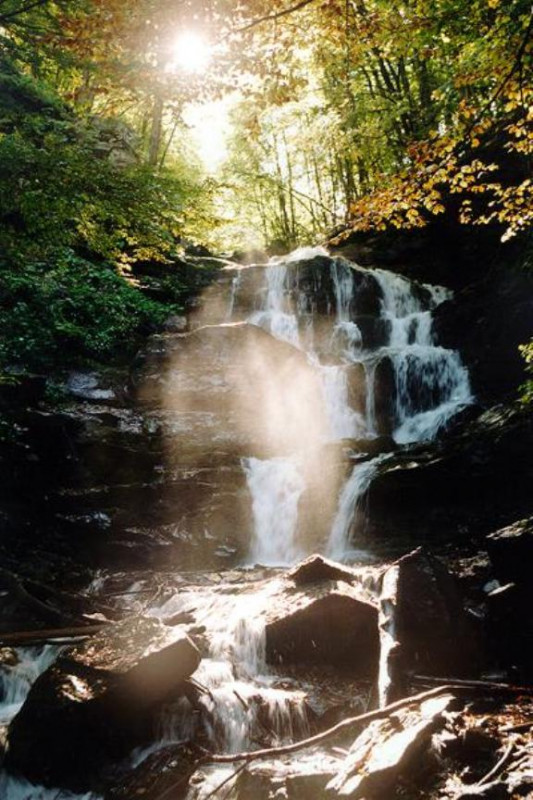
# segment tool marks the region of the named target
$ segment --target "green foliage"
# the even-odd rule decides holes
[[[0,58],[0,255],[0,371],[12,365],[31,370],[53,369],[90,359],[99,360],[131,353],[140,333],[152,330],[174,311],[181,309],[182,299],[195,287],[195,276],[181,275],[174,265],[184,227],[197,224],[190,202],[201,204],[202,187],[194,170],[178,164],[172,172],[152,169],[138,159],[135,133],[125,124],[109,118],[88,118],[67,107],[50,86],[22,73],[6,56]],[[159,262],[164,277],[160,283],[162,301],[150,299],[130,276],[135,264]]]
[[[169,312],[169,307],[146,298],[105,262],[96,264],[86,260],[66,249],[58,252],[54,262],[29,263],[15,270],[0,265],[0,324],[3,334],[0,344],[0,366],[21,365],[33,371],[71,365],[90,359],[101,360],[114,356],[131,354],[137,343],[140,331],[146,333],[162,322]]]

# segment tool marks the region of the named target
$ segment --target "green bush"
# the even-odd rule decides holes
[[[15,269],[0,264],[0,326],[2,333],[0,344],[0,367],[19,366],[33,370],[55,368],[89,360],[100,360],[129,354],[135,349],[140,333],[146,333],[161,324],[170,311],[168,306],[146,298],[138,289],[131,285],[107,263],[97,264],[77,256],[73,251],[66,249],[59,254],[53,263],[31,263]]]

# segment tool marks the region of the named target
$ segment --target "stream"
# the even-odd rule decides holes
[[[311,728],[307,683],[268,665],[265,652],[265,617],[285,569],[318,548],[307,541],[301,514],[310,472],[327,480],[322,454],[325,448],[344,447],[351,456],[336,492],[336,508],[318,549],[326,556],[353,564],[372,562],[372,554],[358,546],[357,532],[365,521],[367,492],[393,447],[410,448],[438,437],[457,413],[473,401],[468,373],[458,352],[439,347],[433,332],[433,311],[452,295],[447,288],[415,283],[384,269],[364,269],[340,258],[330,258],[320,249],[306,249],[263,266],[228,270],[227,290],[217,324],[255,326],[296,354],[317,379],[298,399],[293,414],[307,434],[287,432],[284,409],[266,405],[269,426],[274,419],[284,447],[240,456],[240,463],[250,500],[252,521],[248,550],[238,570],[210,588],[200,581],[144,611],[162,621],[179,613],[194,613],[195,624],[204,630],[205,652],[194,678],[205,690],[200,699],[205,713],[191,717],[185,700],[165,708],[161,716],[158,735],[150,747],[133,752],[130,763],[137,765],[161,747],[196,735],[198,725],[214,751],[232,753],[274,743],[290,742],[309,735]],[[0,726],[6,726],[21,707],[32,683],[57,657],[58,647],[19,649],[18,662],[0,676]],[[0,797],[9,800],[93,800],[97,797],[38,787],[0,772]],[[189,789],[187,800],[205,799],[235,769],[230,766],[205,769]],[[380,451],[379,442],[387,440],[390,444]]]

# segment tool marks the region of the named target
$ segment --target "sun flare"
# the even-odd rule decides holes
[[[209,65],[212,57],[212,52],[210,44],[201,34],[191,31],[187,31],[179,35],[174,42],[173,51],[173,67],[187,72],[200,74],[205,71]]]

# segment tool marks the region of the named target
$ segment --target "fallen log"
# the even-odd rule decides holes
[[[248,751],[232,754],[209,754],[202,759],[202,763],[231,763],[235,761],[249,761],[283,755],[313,746],[358,724],[388,717],[395,711],[419,704],[426,700],[439,695],[452,693],[463,688],[448,684],[393,702],[385,707],[345,719],[328,729],[305,739],[290,744],[253,751]]]
[[[492,692],[531,695],[533,695],[533,687],[517,686],[500,682],[495,682],[482,680],[466,679],[459,679],[447,677],[428,676],[422,675],[411,675],[410,680],[414,683],[420,683],[430,685],[441,685],[453,683],[458,688],[487,690]]]
[[[456,688],[452,685],[447,685],[429,690],[394,702],[385,707],[345,719],[328,729],[305,739],[290,744],[250,751],[245,751],[232,754],[215,754],[207,752],[196,762],[195,769],[209,763],[226,764],[241,761],[245,762],[243,768],[249,762],[260,759],[282,756],[316,745],[334,736],[359,724],[389,717],[396,711],[421,704],[426,700],[445,694],[452,694]],[[165,800],[185,782],[182,775],[179,780],[167,787],[163,793],[157,796],[157,800]]]
[[[58,628],[11,632],[9,633],[0,633],[0,646],[9,646],[13,647],[37,644],[56,643],[60,641],[71,643],[85,639],[99,632],[110,623],[101,623],[83,626],[77,626]]]

